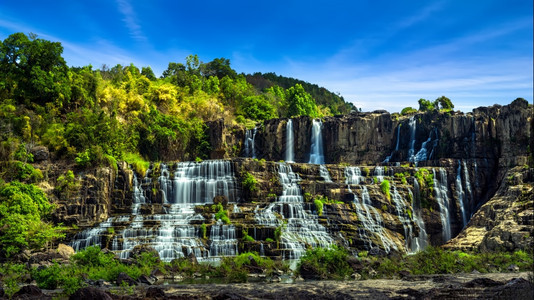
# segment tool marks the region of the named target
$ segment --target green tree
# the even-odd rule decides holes
[[[24,184],[17,181],[13,181],[0,187],[0,256],[8,257],[25,249],[39,249],[55,239],[63,236],[61,227],[53,226],[43,220],[52,212],[53,207],[48,201],[47,197],[40,189],[33,185],[29,184]]]
[[[155,76],[153,71],[150,66],[146,66],[148,67],[142,67],[141,74],[147,77],[149,80],[154,81],[156,80],[156,76]]]
[[[211,76],[215,76],[220,79],[226,76],[233,78],[237,78],[237,73],[230,66],[230,60],[223,58],[217,58],[212,61],[208,63],[200,65],[200,68],[202,75],[207,78]]]
[[[441,109],[447,110],[451,110],[455,107],[454,106],[451,100],[448,98],[444,96],[442,96],[438,98],[434,101],[437,102],[441,107]]]
[[[424,112],[428,111],[432,111],[434,108],[434,103],[429,100],[427,100],[423,98],[422,98],[418,100],[419,106],[419,111]]]
[[[20,103],[24,103],[28,104],[33,102],[41,104],[58,100],[62,102],[66,99],[70,98],[70,90],[68,78],[68,68],[62,56],[63,48],[59,42],[52,42],[38,38],[32,33],[29,37],[22,33],[15,33],[6,38],[0,45],[0,86],[4,91],[4,96],[12,97]]]
[[[306,92],[300,83],[288,89],[287,92],[288,112],[287,115],[288,117],[303,116],[318,117],[318,112],[317,107],[315,103],[310,94]]]

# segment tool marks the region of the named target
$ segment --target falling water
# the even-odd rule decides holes
[[[294,137],[292,119],[289,119],[287,123],[286,132],[286,146],[285,157],[285,161],[290,163],[294,162]]]
[[[387,155],[386,159],[382,162],[385,163],[389,162],[394,153],[398,151],[400,138],[400,130],[401,124],[400,122],[396,129],[397,132],[396,145],[394,152],[392,153],[388,156]]]
[[[316,120],[314,119],[312,123],[311,143],[310,154],[310,159],[308,163],[313,164],[325,164],[323,150],[322,124],[321,120]]]
[[[408,210],[411,209],[406,205],[405,201],[399,193],[396,187],[397,186],[393,186],[393,192],[391,195],[399,220],[403,226],[406,246],[406,249],[410,251],[410,252],[414,252],[420,250],[416,244],[416,249],[411,248],[413,239],[413,231],[412,222],[409,216]]]
[[[412,208],[413,208],[412,216],[415,223],[419,227],[419,232],[418,236],[413,239],[411,244],[410,249],[415,252],[423,250],[427,247],[428,243],[428,237],[425,226],[424,221],[422,217],[422,209],[420,199],[420,188],[417,179],[414,179],[414,185],[415,195],[409,190],[410,195],[413,200]]]
[[[416,162],[424,161],[431,158],[433,155],[434,150],[438,143],[437,134],[437,129],[434,128],[430,133],[428,139],[424,142],[422,144],[421,148],[417,153],[413,161]],[[432,143],[432,149],[429,155],[428,150],[430,146],[431,141]],[[435,137],[435,139],[433,139],[433,134]]]
[[[374,170],[374,175],[377,179],[380,184],[384,179],[385,173],[384,167],[380,166],[376,166]]]
[[[169,203],[163,206],[165,213],[145,215],[139,214],[140,205],[146,205],[146,198],[140,183],[134,173],[133,191],[132,218],[126,216],[111,218],[101,224],[97,228],[86,230],[76,237],[73,246],[77,251],[91,245],[101,244],[101,237],[109,227],[126,227],[115,235],[111,245],[113,251],[118,253],[121,258],[128,258],[132,250],[135,246],[143,244],[153,247],[158,252],[161,259],[166,261],[192,254],[200,261],[212,257],[237,255],[237,242],[234,226],[222,224],[220,220],[211,227],[210,237],[207,246],[201,240],[202,234],[199,227],[190,224],[200,224],[206,221],[200,214],[195,214],[194,205],[213,203],[214,196],[224,196],[231,202],[236,200],[236,186],[231,167],[230,161],[213,160],[200,163],[186,162],[177,164],[173,179],[169,180],[169,171],[166,165],[162,164],[160,169],[162,173],[159,179],[163,200]],[[149,177],[142,180],[149,183]],[[147,189],[152,187],[148,184]]]
[[[458,162],[458,166],[456,180],[455,184],[456,186],[456,190],[458,206],[460,207],[460,211],[462,216],[462,228],[466,226],[468,219],[467,221],[466,202],[466,197],[464,191],[463,192],[461,173],[462,165],[459,160]]]
[[[245,137],[244,148],[245,146],[244,152],[244,156],[247,157],[256,158],[255,139],[257,131],[257,130],[256,126],[255,128],[246,130]]]
[[[256,206],[255,213],[256,224],[275,227],[281,226],[281,247],[284,257],[291,260],[299,259],[305,252],[305,245],[309,245],[313,248],[318,247],[326,247],[332,244],[333,240],[328,234],[325,227],[318,223],[318,216],[310,212],[310,210],[305,208],[305,203],[298,183],[300,180],[299,176],[292,171],[291,166],[285,163],[278,163],[278,170],[279,179],[283,189],[282,195],[278,197],[277,201],[262,209]],[[277,215],[286,220],[285,224]]]
[[[434,181],[434,188],[436,197],[440,210],[440,217],[442,225],[442,234],[444,242],[450,240],[451,236],[450,218],[449,209],[449,203],[447,183],[447,174],[445,168],[439,168],[439,178],[436,174],[435,168],[433,169]]]
[[[326,182],[330,183],[332,182],[331,178],[329,174],[329,172],[325,165],[320,165],[319,171],[320,175],[324,180]]]
[[[464,176],[463,178],[464,180],[464,186],[466,187],[466,191],[465,198],[467,206],[468,212],[467,210],[466,214],[468,217],[468,222],[471,217],[471,204],[473,201],[473,195],[470,178],[469,174],[469,170],[466,166],[466,162],[462,160]]]
[[[408,157],[410,162],[415,162],[415,145],[416,139],[415,141],[416,129],[416,121],[414,116],[411,116],[408,124],[410,131],[410,147],[408,153]]]
[[[373,247],[373,240],[380,240],[385,251],[388,252],[392,249],[397,249],[396,245],[391,239],[385,230],[383,220],[380,213],[378,211],[372,204],[367,187],[364,185],[360,185],[361,182],[365,182],[365,177],[361,176],[361,171],[359,167],[346,167],[344,171],[349,192],[353,193],[354,199],[354,203],[358,220],[363,225],[357,229],[361,240],[366,241],[369,249]],[[361,193],[361,202],[358,196],[352,190],[351,186],[359,186]]]

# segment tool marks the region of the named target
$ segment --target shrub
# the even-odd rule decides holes
[[[315,198],[314,203],[316,207],[317,212],[319,216],[322,216],[323,210],[323,202],[321,200],[317,199],[316,200]]]
[[[345,249],[334,245],[329,248],[316,248],[311,250],[307,250],[306,254],[301,259],[297,266],[297,273],[304,268],[311,270],[321,279],[343,279],[352,273],[352,269],[347,261],[348,255]]]
[[[390,184],[388,180],[383,180],[380,185],[381,191],[385,194],[387,199],[390,200],[391,200],[390,188]]]
[[[245,191],[248,191],[249,193],[253,192],[257,190],[256,183],[257,185],[257,180],[255,179],[253,175],[248,172],[245,172],[243,176],[242,184]]]

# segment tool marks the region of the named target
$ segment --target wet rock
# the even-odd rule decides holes
[[[510,272],[519,272],[519,267],[517,265],[513,264],[512,264],[506,269]]]
[[[13,295],[13,299],[51,299],[51,297],[47,295],[44,294],[41,289],[34,285],[27,285],[25,286],[24,286],[17,292]]]
[[[218,204],[220,203],[225,209],[227,206],[228,202],[228,198],[226,196],[222,195],[219,195],[214,197],[213,202],[214,204]]]
[[[137,285],[137,282],[124,272],[121,272],[117,277],[116,284],[119,286],[121,286],[125,284],[129,286],[132,286]]]
[[[85,287],[79,289],[73,294],[69,297],[69,300],[89,299],[96,300],[112,300],[112,298],[109,294],[98,288],[94,287]]]
[[[152,285],[156,283],[157,279],[158,278],[154,276],[150,276],[142,275],[138,278],[138,282],[143,284]]]
[[[465,284],[466,287],[490,287],[503,285],[503,283],[501,282],[496,281],[489,278],[482,277],[480,278],[476,278],[470,281]]]
[[[360,280],[362,276],[358,273],[354,273],[352,274],[351,275],[351,279],[356,280]]]
[[[164,291],[161,287],[153,286],[154,287],[149,287],[146,292],[145,297],[151,299],[164,299],[166,296]]]

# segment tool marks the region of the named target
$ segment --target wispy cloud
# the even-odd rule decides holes
[[[134,10],[130,3],[126,0],[117,0],[118,8],[120,12],[123,16],[123,20],[130,33],[130,36],[134,39],[138,41],[147,41],[148,39],[144,34],[141,27],[138,22],[137,17]]]

